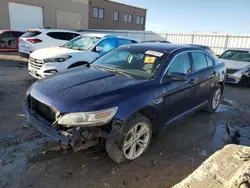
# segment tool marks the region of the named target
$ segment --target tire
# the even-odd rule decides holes
[[[143,154],[147,149],[150,143],[152,135],[152,126],[150,120],[143,115],[141,114],[136,114],[136,115],[129,119],[123,129],[122,133],[119,133],[122,135],[119,140],[106,139],[106,150],[110,158],[117,163],[121,163],[127,160],[134,160]],[[138,134],[145,132],[145,134],[140,134],[143,136],[139,137]],[[120,142],[120,147],[116,144]],[[135,137],[133,136],[136,135]]]
[[[207,107],[204,109],[208,112],[212,113],[216,111],[220,103],[222,95],[222,88],[219,84],[214,90],[211,96],[210,95],[210,99],[209,99]],[[214,102],[215,102],[214,100],[216,100],[216,106]],[[217,97],[217,99],[214,98]]]

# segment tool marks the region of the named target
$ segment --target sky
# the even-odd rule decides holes
[[[245,34],[250,33],[250,0],[115,0],[119,2],[148,9],[147,13],[146,24],[146,30],[155,31],[190,32],[196,31],[197,32],[211,32],[230,33]]]

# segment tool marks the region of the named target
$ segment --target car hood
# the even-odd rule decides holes
[[[60,47],[48,47],[50,48],[45,48],[39,49],[33,52],[30,56],[33,58],[41,60],[48,58],[50,58],[66,55],[72,55],[74,53],[83,53],[83,51],[76,50]]]
[[[114,107],[112,103],[116,100],[120,101],[127,98],[131,93],[131,89],[136,91],[138,91],[138,85],[148,81],[142,80],[137,80],[126,77],[114,75],[113,73],[105,72],[95,68],[81,67],[82,68],[77,68],[60,73],[52,77],[44,79],[38,81],[32,85],[28,92],[33,97],[39,101],[47,105],[55,108],[59,111],[65,113],[69,112],[88,111],[100,110],[103,108],[109,108]],[[129,94],[127,94],[128,87],[134,87],[134,89],[130,88]]]
[[[250,62],[238,61],[232,60],[228,60],[219,58],[220,61],[225,63],[226,68],[229,69],[234,69],[238,70],[243,69],[249,67],[250,67]]]

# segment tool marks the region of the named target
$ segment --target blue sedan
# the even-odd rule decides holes
[[[179,45],[159,43],[142,43],[140,44],[124,45],[102,56],[90,64],[69,70],[36,82],[30,87],[25,98],[25,113],[30,123],[43,133],[65,145],[72,146],[75,150],[82,149],[101,143],[105,144],[107,152],[111,159],[118,163],[128,160],[134,160],[146,151],[150,143],[152,134],[157,134],[169,126],[175,124],[185,117],[201,109],[205,109],[209,112],[215,112],[220,102],[224,87],[224,81],[226,70],[224,65],[206,51],[199,48],[186,45]]]

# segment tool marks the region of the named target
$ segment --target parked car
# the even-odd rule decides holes
[[[188,45],[193,46],[204,49],[205,50],[212,54],[212,55],[217,56],[215,52],[208,46],[195,44],[190,44]]]
[[[142,43],[171,43],[171,42],[163,40],[150,40],[146,41],[142,41]]]
[[[65,71],[54,76],[36,82],[28,89],[25,99],[25,112],[29,122],[42,132],[63,144],[79,148],[84,148],[92,146],[101,142],[106,144],[106,149],[111,159],[118,163],[128,160],[133,160],[139,157],[148,148],[152,133],[157,134],[167,127],[174,124],[185,117],[201,109],[205,109],[209,112],[215,112],[220,102],[224,87],[225,64],[221,63],[213,56],[204,50],[186,46],[157,43],[147,44],[139,43],[119,47],[102,56],[89,65]]]
[[[28,29],[25,34],[20,37],[19,42],[19,51],[21,56],[24,57],[29,58],[30,54],[36,50],[49,47],[58,46],[62,45],[74,38],[80,35],[80,33],[72,31],[64,30],[44,29]]]
[[[219,55],[219,60],[225,63],[227,71],[226,78],[226,82],[230,83],[239,84],[244,84],[247,82],[249,82],[249,76],[248,76],[250,72],[250,48],[235,48],[237,49],[232,49],[226,50],[220,57]]]
[[[18,51],[18,41],[20,40],[18,40],[20,36],[24,34],[25,33],[21,31],[5,30],[0,30],[0,51]]]
[[[127,44],[138,43],[135,40],[123,37],[119,37],[111,35],[104,34],[100,34],[94,33],[96,34],[85,34],[73,39],[67,43],[59,47],[54,47],[41,49],[34,52],[30,55],[29,64],[28,68],[31,75],[36,78],[39,79],[74,67],[90,63],[98,57],[111,50],[121,45]]]

